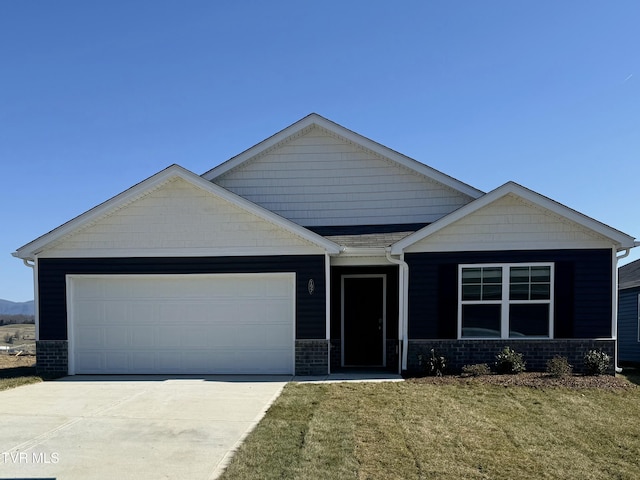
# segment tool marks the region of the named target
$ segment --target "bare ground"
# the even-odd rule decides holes
[[[24,367],[31,367],[35,366],[36,358],[34,355],[23,355],[17,356],[14,354],[10,355],[4,354],[0,354],[0,369],[4,369]]]

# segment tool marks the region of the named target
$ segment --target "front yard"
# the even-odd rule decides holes
[[[0,353],[0,391],[31,383],[42,381],[42,378],[36,374],[35,361],[35,356],[29,356],[21,355],[19,356]]]
[[[282,478],[287,479],[531,479],[636,479],[640,463],[640,388],[630,383],[619,385],[614,381],[602,388],[571,388],[551,386],[539,382],[530,387],[505,379],[491,383],[474,379],[414,380],[398,383],[289,384],[261,422],[235,455],[222,479]]]

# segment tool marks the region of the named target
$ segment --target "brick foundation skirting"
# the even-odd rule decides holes
[[[557,355],[567,357],[577,374],[584,371],[583,362],[584,355],[591,349],[597,349],[606,352],[612,359],[609,373],[614,374],[615,340],[561,339],[559,340],[519,340],[515,341],[503,340],[409,340],[408,357],[408,372],[419,373],[423,367],[419,363],[418,356],[428,357],[432,348],[447,358],[449,372],[459,372],[463,365],[481,363],[494,364],[495,355],[507,345],[523,355],[529,371],[544,371],[548,360]],[[296,340],[295,362],[297,375],[324,375],[328,373],[328,355],[329,341],[322,339]],[[37,370],[39,374],[56,375],[66,375],[68,371],[68,342],[64,340],[41,340],[36,342]],[[387,366],[393,369],[395,356],[395,341],[389,341],[387,348]],[[339,367],[339,340],[332,342],[332,368],[335,362]]]
[[[328,340],[296,340],[296,375],[326,375],[328,372]],[[55,376],[68,375],[68,342],[65,340],[41,340],[36,342],[37,373]]]
[[[329,350],[329,341],[325,339],[297,339],[295,343],[295,374],[304,376],[309,375],[326,375],[329,371],[328,358]]]
[[[464,365],[486,363],[493,368],[496,354],[506,346],[522,354],[526,364],[527,371],[546,371],[546,362],[555,356],[566,357],[576,373],[584,373],[584,355],[590,350],[602,350],[610,356],[611,360],[608,374],[615,374],[615,340],[566,339],[544,340],[409,340],[407,371],[411,374],[417,374],[424,371],[424,365],[420,363],[419,355],[423,360],[431,356],[431,349],[435,350],[438,355],[443,356],[447,359],[447,371],[453,373],[459,373]]]
[[[63,376],[68,374],[68,344],[67,340],[40,340],[36,342],[36,369],[39,374],[54,376]]]

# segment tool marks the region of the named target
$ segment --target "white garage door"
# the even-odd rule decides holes
[[[215,373],[266,374],[292,374],[294,369],[295,274],[221,274],[217,275],[158,275],[68,276],[69,334],[70,353],[69,374],[86,374],[93,373],[112,374],[211,374]]]

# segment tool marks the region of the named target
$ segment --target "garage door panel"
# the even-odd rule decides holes
[[[272,297],[291,298],[293,293],[290,283],[285,278],[281,278],[268,283],[266,286],[266,294],[268,297]]]
[[[127,303],[120,301],[113,301],[109,302],[100,302],[100,306],[104,309],[104,315],[108,318],[118,319],[122,318],[126,318],[127,314]]]
[[[120,347],[124,345],[129,346],[128,335],[126,329],[119,326],[114,328],[102,328],[102,337],[105,341],[101,347],[106,348],[115,348]]]
[[[115,374],[125,374],[129,372],[130,368],[129,354],[122,352],[117,352],[119,353],[107,355],[103,354],[102,359],[101,368],[93,371],[89,370],[85,373],[102,373],[106,371]]]
[[[148,372],[154,372],[156,369],[156,352],[134,352],[129,353],[130,359],[130,370],[143,373]]]
[[[275,324],[271,325],[266,325],[262,326],[262,342],[271,345],[275,345],[283,347],[289,344],[287,342],[287,337],[290,333],[289,329],[285,326],[281,324]]]
[[[139,348],[155,348],[157,344],[157,336],[155,333],[156,328],[149,328],[146,326],[131,326],[122,329],[127,331],[129,337],[125,345],[134,349]]]
[[[170,323],[179,323],[185,309],[182,305],[176,302],[171,304],[163,305],[161,309],[159,309],[158,314],[158,324],[164,325]]]
[[[182,321],[201,323],[207,322],[211,315],[211,303],[205,303],[201,301],[197,302],[192,302],[189,304],[183,304],[180,306],[183,313]],[[173,318],[177,321],[181,320],[180,315]],[[173,304],[172,307],[176,307]]]
[[[100,327],[89,327],[81,326],[77,331],[76,335],[79,343],[81,343],[84,347],[88,349],[95,348],[99,349],[105,347],[104,328]]]
[[[178,344],[180,344],[181,327],[175,325],[170,326],[161,326],[157,328],[158,338],[158,347],[162,349],[163,348],[167,348],[174,347]]]
[[[103,304],[98,301],[85,300],[87,301],[81,301],[76,303],[75,308],[76,317],[79,324],[84,324],[86,319],[92,319],[101,316],[105,314]]]
[[[177,365],[183,365],[182,359],[183,355],[180,351],[166,351],[158,356],[158,361],[157,366],[159,370],[165,373],[174,373],[173,370],[175,370]]]
[[[291,316],[291,305],[289,301],[282,301],[284,300],[274,301],[272,300],[263,302],[261,310],[266,318],[271,319],[287,318]]]
[[[206,348],[210,340],[210,335],[209,333],[211,329],[203,326],[197,327],[183,327],[179,337],[179,345],[188,348]]]
[[[138,275],[98,278],[77,276],[72,278],[72,303],[70,322],[75,373],[293,373],[294,354],[295,278],[293,274],[265,274],[261,275],[225,274],[186,276],[146,276]]]
[[[76,359],[80,362],[89,370],[97,371],[101,371],[104,369],[103,354],[96,352],[91,352],[84,351],[77,354]]]
[[[143,300],[136,299],[129,307],[126,318],[122,319],[124,322],[129,324],[134,323],[139,323],[152,324],[157,321],[159,312],[157,304],[155,304],[153,299]]]
[[[240,304],[231,311],[226,314],[227,318],[232,318],[239,322],[257,322],[264,318],[264,311],[262,307],[262,302],[255,300],[253,301],[246,301]]]

